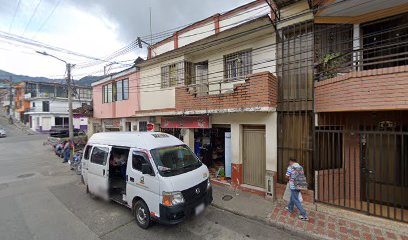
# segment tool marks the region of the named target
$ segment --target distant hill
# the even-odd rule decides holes
[[[38,82],[47,82],[56,83],[60,83],[65,79],[51,79],[44,77],[34,77],[22,75],[15,74],[2,70],[0,70],[0,80],[4,79],[8,80],[11,75],[13,82],[29,81]],[[75,84],[83,86],[91,86],[92,83],[99,80],[103,78],[103,76],[87,76],[75,81]]]

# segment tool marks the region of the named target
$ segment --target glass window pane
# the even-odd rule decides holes
[[[117,81],[116,84],[116,89],[117,101],[119,101],[123,100],[123,90],[122,81]]]
[[[130,80],[126,79],[124,80],[123,81],[123,99],[126,100],[129,98],[129,81]]]
[[[93,152],[92,150],[91,160],[89,160],[93,163],[95,163],[101,165],[106,165],[108,153],[108,148],[104,147],[94,147]]]

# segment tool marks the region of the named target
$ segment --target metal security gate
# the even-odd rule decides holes
[[[368,214],[404,222],[408,222],[408,119],[406,113],[390,112],[367,113],[361,112],[359,113],[335,113],[319,114],[319,123],[315,130],[315,197],[316,201],[364,212]]]
[[[265,128],[263,127],[256,128],[252,127],[244,127],[243,134],[243,177],[244,183],[250,185],[265,188],[266,158],[266,149],[265,132]]]

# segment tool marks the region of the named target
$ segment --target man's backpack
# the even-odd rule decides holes
[[[295,189],[300,190],[307,190],[308,188],[308,186],[306,178],[304,172],[303,167],[299,166],[297,167],[293,167],[293,171],[294,170],[292,178],[293,178],[294,182]]]

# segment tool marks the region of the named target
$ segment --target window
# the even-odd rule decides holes
[[[119,101],[123,100],[123,81],[117,81],[116,84],[116,100]]]
[[[142,132],[146,132],[147,130],[147,121],[139,121],[139,131]]]
[[[128,79],[125,79],[102,86],[102,97],[103,103],[108,103],[117,101],[126,100],[129,98],[129,84]],[[88,98],[91,98],[90,92]],[[86,90],[88,89],[83,89]]]
[[[243,78],[247,75],[252,73],[252,50],[247,50],[239,52],[238,52],[227,55],[224,56],[224,76],[227,81],[236,80],[242,79]]]
[[[68,126],[69,122],[69,118],[67,117],[55,117],[55,126],[60,126],[64,127]]]
[[[56,97],[65,98],[69,97],[68,96],[67,90],[66,88],[62,86],[58,86],[56,89]]]
[[[123,100],[127,100],[129,97],[129,81],[130,80],[126,79],[124,80],[123,81]]]
[[[404,13],[404,14],[394,16],[362,24],[361,26],[363,49],[363,70],[393,67],[407,65],[408,63],[408,47],[406,43],[408,39],[408,28],[405,23],[408,21],[408,14]]]
[[[158,169],[160,174],[164,176],[171,176],[180,174],[191,171],[200,167],[202,164],[186,145],[179,145],[181,146],[176,146],[160,148],[154,149],[150,151],[154,161]]]
[[[133,152],[132,159],[132,165],[133,169],[140,171],[142,171],[142,164],[147,163],[149,163],[148,159],[148,155],[147,157],[146,153],[140,152]]]
[[[49,101],[43,101],[42,104],[42,111],[45,112],[49,112],[50,110],[50,108]]]
[[[79,98],[82,99],[91,99],[92,97],[91,90],[89,89],[79,89]]]
[[[89,160],[93,163],[101,165],[106,165],[108,154],[108,148],[104,147],[94,147],[93,152],[92,150],[91,160]]]
[[[91,145],[87,145],[85,149],[84,155],[84,159],[89,159],[92,147]]]
[[[161,68],[161,88],[174,87],[172,86],[181,85],[186,85],[191,84],[192,80],[191,79],[192,64],[188,62],[179,62],[169,65],[165,66]]]
[[[108,103],[112,102],[113,98],[112,99],[113,95],[112,83],[105,85],[102,87],[103,95],[103,103]]]

